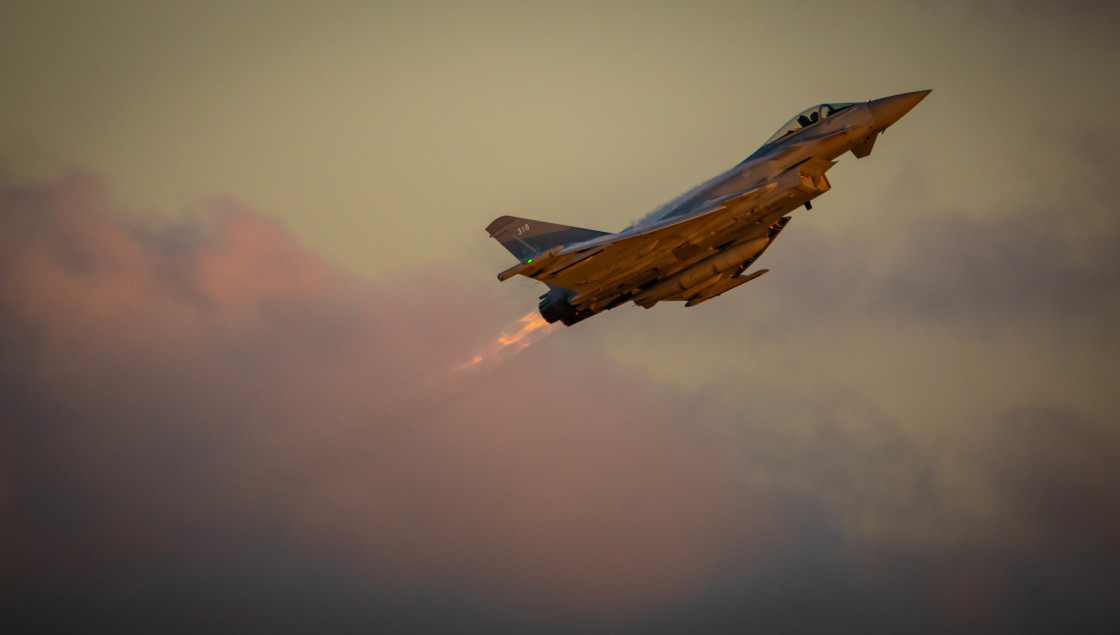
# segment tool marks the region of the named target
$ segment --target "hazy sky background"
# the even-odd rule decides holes
[[[1120,71],[1120,10],[1114,2],[972,2],[564,3],[7,2],[0,7],[0,610],[17,625],[99,625],[167,630],[665,630],[915,632],[1115,631],[1120,614],[1120,190],[1116,109]],[[846,157],[829,173],[834,189],[795,219],[763,261],[771,274],[701,307],[620,308],[550,336],[511,361],[472,374],[448,371],[536,303],[538,282],[493,279],[512,259],[483,229],[502,213],[613,231],[748,155],[791,115],[817,102],[860,101],[929,87],[935,91],[879,140],[871,158]]]

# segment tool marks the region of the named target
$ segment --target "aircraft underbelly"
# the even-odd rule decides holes
[[[620,298],[641,297],[642,290],[669,280],[715,254],[725,245],[739,244],[768,235],[775,223],[831,187],[823,172],[832,166],[831,162],[807,161],[803,165],[785,172],[774,181],[776,185],[765,196],[741,208],[730,206],[696,218],[670,233],[656,238],[655,248],[632,247],[608,255],[607,251],[587,259],[559,273],[548,282],[574,291],[573,306],[598,310],[618,303]],[[726,274],[709,278],[673,298],[683,300],[694,297],[704,288],[728,279]],[[676,254],[685,253],[681,246],[691,246],[689,259],[679,259]]]

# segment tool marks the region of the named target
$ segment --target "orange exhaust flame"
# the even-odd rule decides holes
[[[560,325],[556,323],[550,324],[535,310],[534,310],[500,332],[495,340],[478,352],[469,360],[455,368],[459,371],[477,367],[485,363],[501,361],[510,358],[555,330]]]

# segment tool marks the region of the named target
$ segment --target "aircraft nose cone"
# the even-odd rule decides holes
[[[875,127],[881,130],[886,128],[897,121],[927,96],[932,90],[923,90],[886,97],[868,102],[868,107],[874,119]]]

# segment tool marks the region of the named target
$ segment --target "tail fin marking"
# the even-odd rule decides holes
[[[486,228],[487,232],[520,261],[524,262],[554,247],[586,241],[610,233],[509,216],[502,216],[495,220]]]

